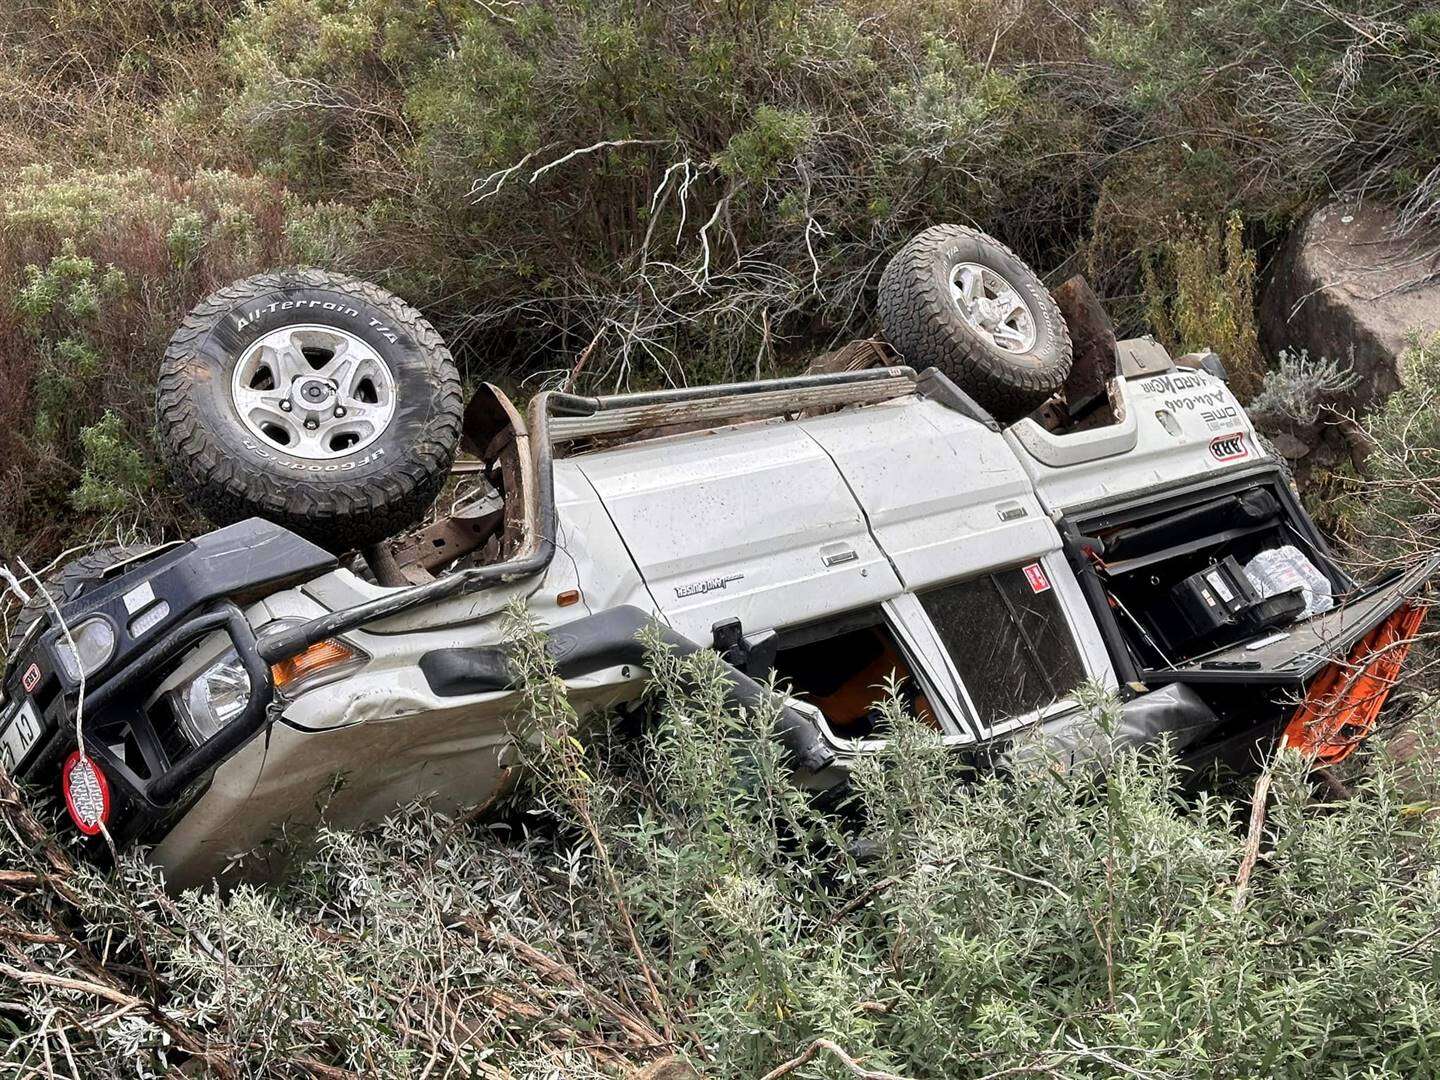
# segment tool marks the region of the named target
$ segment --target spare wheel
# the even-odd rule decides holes
[[[918,369],[938,368],[1004,424],[1029,415],[1063,384],[1071,366],[1072,352],[1068,329],[1053,298],[1034,272],[1006,246],[982,232],[958,225],[937,225],[915,236],[894,256],[883,273],[879,287],[878,314],[884,336],[908,364]]]
[[[160,443],[169,470],[192,504],[218,525],[263,516],[335,551],[372,544],[415,523],[435,499],[447,477],[459,439],[463,403],[457,370],[439,335],[415,309],[372,284],[318,269],[269,272],[224,287],[197,305],[172,337],[160,370],[157,404]]]

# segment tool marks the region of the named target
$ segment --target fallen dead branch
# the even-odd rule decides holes
[[[1267,765],[1256,781],[1252,795],[1250,819],[1240,865],[1237,874],[1232,908],[1237,913],[1243,909],[1250,878],[1257,861],[1262,840],[1266,814],[1266,808],[1273,775],[1273,763]]]
[[[765,1075],[761,1080],[775,1080],[791,1073],[816,1057],[819,1053],[824,1052],[836,1058],[853,1076],[866,1080],[906,1080],[906,1078],[893,1073],[866,1069],[857,1062],[839,1045],[828,1039],[816,1039],[802,1052]]]

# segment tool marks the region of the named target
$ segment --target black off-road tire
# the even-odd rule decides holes
[[[123,545],[98,548],[67,563],[57,571],[43,580],[57,607],[77,598],[90,586],[102,580],[110,568],[142,555],[153,549],[150,545]],[[30,599],[22,606],[6,638],[4,654],[7,662],[13,657],[16,648],[35,624],[51,617],[51,608],[45,597],[32,582],[25,582]]]
[[[1063,384],[1071,367],[1072,351],[1068,329],[1053,298],[1031,269],[1006,246],[982,232],[958,225],[938,225],[924,231],[905,244],[889,263],[879,284],[878,313],[883,335],[909,365],[919,370],[936,367],[989,411],[999,422],[1007,424],[1030,414]],[[1028,307],[1035,324],[1035,342],[1026,352],[1012,352],[1000,347],[965,320],[951,289],[952,274],[961,263],[973,263],[995,270],[1018,292]]]
[[[161,366],[157,396],[159,440],[169,471],[191,504],[220,526],[254,516],[264,517],[332,550],[341,551],[379,542],[417,522],[444,486],[459,441],[463,406],[458,371],[440,336],[415,309],[371,283],[316,269],[291,269],[262,274],[227,285],[197,305],[171,339]],[[380,434],[350,454],[340,448],[321,460],[294,455],[258,434],[241,419],[232,390],[232,377],[248,350],[262,338],[291,327],[315,327],[347,334],[375,352],[393,379],[393,413]]]

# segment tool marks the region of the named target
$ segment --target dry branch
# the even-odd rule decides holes
[[[831,1040],[822,1038],[814,1041],[802,1052],[764,1075],[761,1080],[775,1080],[791,1073],[811,1060],[823,1051],[834,1057],[854,1076],[863,1080],[907,1080],[897,1074],[864,1068],[849,1055],[845,1050]]]

